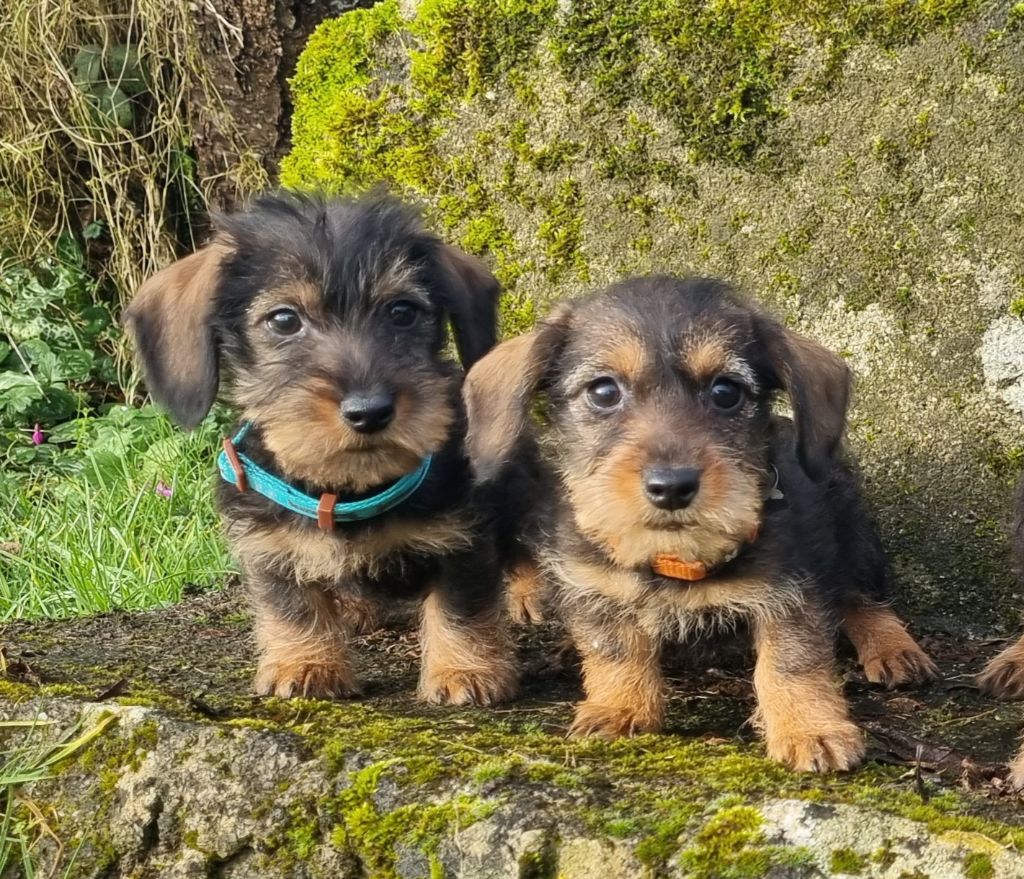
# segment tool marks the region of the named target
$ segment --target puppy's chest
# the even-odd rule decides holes
[[[730,570],[693,582],[660,577],[648,570],[638,571],[580,558],[562,557],[548,560],[561,582],[562,601],[569,609],[589,615],[597,611],[600,616],[631,621],[655,637],[668,639],[683,638],[697,630],[722,623],[730,623],[737,617],[756,617],[778,614],[801,600],[801,583],[786,577],[770,576],[758,566],[738,565],[735,572]]]
[[[354,528],[340,526],[329,532],[320,530],[311,523],[293,519],[270,523],[241,519],[225,519],[225,531],[238,561],[247,568],[270,569],[302,581],[335,582],[348,579],[393,579],[423,574],[431,559],[468,548],[473,540],[471,523],[465,513],[451,512],[425,520],[395,519]]]

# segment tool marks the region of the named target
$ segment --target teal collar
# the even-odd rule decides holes
[[[403,476],[385,490],[361,500],[342,503],[337,502],[337,494],[325,493],[318,498],[305,493],[271,473],[236,449],[250,431],[252,422],[244,422],[233,438],[224,440],[224,449],[216,459],[222,479],[244,492],[250,489],[283,507],[303,516],[315,519],[322,530],[332,530],[336,522],[353,522],[373,518],[397,506],[414,493],[423,482],[431,466],[432,455],[425,456],[416,470]]]

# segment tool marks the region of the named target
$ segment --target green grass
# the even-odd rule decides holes
[[[56,741],[40,733],[55,722],[41,719],[30,720],[0,721],[0,738],[5,732],[26,730],[26,734],[13,749],[0,749],[0,877],[15,876],[31,879],[45,875],[38,869],[34,850],[37,844],[46,837],[56,841],[53,829],[49,826],[47,816],[19,791],[23,785],[42,780],[52,775],[55,768],[101,734],[115,719],[113,715],[106,715],[88,729],[74,728]],[[70,853],[66,867],[59,875],[65,877],[74,875],[75,853]]]
[[[181,433],[153,408],[116,407],[102,418],[82,418],[66,423],[46,438],[53,451],[45,467],[35,467],[22,474],[0,474],[0,618],[62,617],[108,611],[117,608],[142,609],[179,600],[185,583],[205,587],[219,584],[232,568],[221,539],[212,499],[212,476],[220,427],[210,419],[193,434]],[[172,489],[170,498],[157,489],[161,484]]]

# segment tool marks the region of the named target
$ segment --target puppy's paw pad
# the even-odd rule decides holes
[[[259,667],[253,686],[256,693],[262,696],[275,696],[279,698],[293,698],[346,699],[358,697],[362,694],[361,688],[348,669],[341,666],[293,663],[284,665],[269,664]]]
[[[503,670],[499,673],[479,671],[451,670],[444,672],[435,672],[424,676],[419,688],[419,697],[430,704],[488,706],[512,700],[518,692],[518,678],[513,669]]]
[[[869,682],[882,685],[889,689],[908,685],[925,683],[938,677],[939,671],[932,659],[914,642],[886,654],[879,654],[865,658],[862,663],[865,676]]]
[[[828,732],[821,732],[821,727],[810,725],[805,729],[795,730],[767,737],[768,756],[797,771],[822,773],[836,771],[846,771],[854,768],[862,762],[866,748],[863,734],[853,723],[845,722],[832,725]]]
[[[975,681],[979,689],[995,697],[1008,700],[1017,700],[1024,699],[1024,652],[1018,646],[1014,645],[991,660]]]
[[[570,738],[596,737],[610,739],[633,736],[651,732],[658,732],[662,726],[661,718],[626,707],[605,705],[586,701],[579,704],[568,732]]]

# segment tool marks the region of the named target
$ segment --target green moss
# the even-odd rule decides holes
[[[578,181],[569,178],[562,181],[553,197],[544,201],[545,218],[538,228],[537,234],[547,258],[546,272],[550,281],[558,281],[567,271],[573,271],[579,279],[585,281],[589,279],[589,271],[582,253],[583,221],[583,197]]]
[[[891,843],[887,839],[883,845],[874,851],[870,858],[871,863],[876,865],[883,871],[887,870],[896,861],[897,857],[896,853],[892,851]]]
[[[862,873],[867,865],[867,858],[850,848],[840,848],[832,851],[830,858],[830,870],[834,873],[839,873],[851,875],[858,875]]]
[[[862,805],[923,822],[930,830],[986,854],[979,841],[1001,846],[1024,846],[1024,829],[973,813],[979,804],[958,791],[936,791],[926,804],[900,777],[899,767],[868,766],[855,774],[819,777],[794,774],[763,756],[760,747],[690,738],[683,735],[645,736],[619,742],[589,741],[570,743],[530,721],[498,720],[489,712],[439,711],[409,716],[360,704],[339,704],[309,700],[266,700],[254,709],[250,700],[240,696],[233,709],[257,714],[222,727],[231,736],[235,726],[286,732],[300,737],[306,749],[346,786],[341,790],[292,799],[284,782],[251,811],[258,818],[288,802],[286,816],[267,845],[267,858],[278,867],[306,862],[317,847],[328,843],[353,854],[381,877],[393,876],[397,845],[417,846],[429,858],[444,838],[491,813],[499,804],[500,780],[552,785],[561,790],[590,791],[597,785],[612,787],[616,796],[565,800],[566,817],[598,834],[635,840],[636,855],[655,870],[662,870],[680,855],[681,840],[692,839],[682,859],[694,876],[748,877],[772,866],[802,864],[805,853],[765,845],[756,806],[768,798],[793,798]],[[95,784],[99,826],[113,804],[120,776],[159,744],[159,722],[148,719],[132,728],[103,736],[70,761],[61,772],[77,772]],[[886,864],[887,852],[877,852],[871,861]],[[695,725],[705,727],[709,718],[697,717]]]
[[[685,188],[696,185],[681,163],[651,152],[660,130],[636,112],[634,104],[655,111],[696,161],[749,161],[758,155],[768,123],[787,112],[776,90],[789,74],[808,36],[839,57],[860,40],[873,39],[890,46],[911,42],[931,28],[949,25],[975,6],[968,0],[801,4],[786,0],[708,4],[687,0],[645,0],[625,7],[611,0],[576,3],[560,15],[555,0],[427,0],[409,21],[402,20],[396,0],[386,1],[324,22],[311,37],[291,84],[295,100],[292,153],[282,163],[281,180],[286,186],[337,192],[359,191],[382,182],[425,204],[432,220],[470,252],[492,255],[500,281],[513,290],[523,274],[539,270],[549,283],[590,280],[584,190],[571,168],[594,168],[610,180],[645,186],[655,182]],[[599,115],[609,123],[588,130],[588,140],[549,131],[534,121],[559,76],[589,84],[574,112]],[[502,315],[507,331],[525,329],[537,314],[520,299]],[[649,192],[633,191],[626,197],[626,212],[653,218],[659,205]],[[465,107],[483,102],[494,123],[466,134],[462,116]],[[906,137],[921,149],[932,131],[926,111],[911,126]],[[653,236],[634,235],[627,260],[644,260],[654,249]],[[484,167],[502,169],[500,179],[480,173]],[[534,69],[553,68],[535,79]]]
[[[710,819],[696,835],[692,845],[683,852],[680,858],[681,867],[694,879],[753,879],[766,875],[773,867],[795,868],[806,867],[814,862],[807,850],[770,845],[766,841],[762,829],[763,819],[757,810],[748,806],[731,806],[722,809]]]
[[[1020,318],[1024,318],[1024,296],[1013,299],[1009,306],[1009,313],[1015,317]]]
[[[351,775],[347,788],[336,798],[321,803],[326,818],[336,822],[330,836],[332,845],[352,851],[369,874],[384,879],[395,878],[396,843],[402,842],[415,846],[429,856],[435,855],[441,839],[490,815],[497,807],[496,803],[460,794],[442,803],[419,802],[382,810],[375,801],[375,795],[382,780],[399,765],[400,761],[389,759],[368,766]]]
[[[991,859],[989,855],[981,852],[971,852],[965,857],[963,865],[964,876],[968,879],[991,879],[995,873],[994,867]]]
[[[27,684],[22,683],[9,680],[5,678],[0,678],[0,699],[12,703],[17,703],[33,697],[37,693],[37,689]]]

